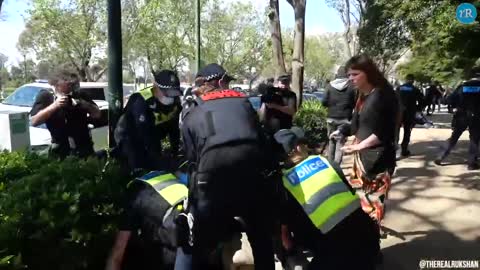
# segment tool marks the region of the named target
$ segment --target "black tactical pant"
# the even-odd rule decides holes
[[[415,125],[415,112],[405,111],[403,114],[402,122],[403,130],[403,139],[401,145],[402,151],[404,152],[408,150],[408,148],[411,138],[411,132]]]
[[[456,113],[452,121],[452,136],[448,139],[446,148],[440,157],[440,160],[444,160],[450,153],[457,143],[459,139],[465,130],[469,129],[469,139],[468,164],[473,165],[476,163],[478,156],[480,137],[480,117],[472,115],[468,116],[464,114],[460,114]]]
[[[198,170],[193,177],[194,184],[189,188],[193,191],[190,200],[189,212],[193,214],[194,220],[193,230],[194,242],[191,252],[186,252],[185,247],[178,250],[175,270],[182,270],[192,269],[199,270],[210,269],[207,259],[211,253],[223,241],[228,240],[232,222],[237,216],[242,218],[246,225],[245,229],[252,248],[256,270],[274,270],[274,261],[272,235],[273,225],[270,216],[269,198],[264,179],[260,174],[261,160],[256,153],[258,146],[251,148],[247,146],[219,147],[203,156]]]

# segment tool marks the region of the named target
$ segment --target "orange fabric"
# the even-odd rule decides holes
[[[247,97],[244,94],[233,90],[219,90],[221,91],[216,91],[208,92],[201,96],[201,99],[205,101],[219,99],[223,98],[240,97]]]
[[[367,177],[360,159],[360,155],[357,151],[354,155],[354,162],[352,171],[349,182],[356,191],[357,195],[360,197],[362,209],[374,219],[377,223],[381,223],[384,217],[385,211],[385,201],[388,197],[388,193],[391,186],[391,177],[388,171],[383,172],[378,174],[374,179],[370,179]]]

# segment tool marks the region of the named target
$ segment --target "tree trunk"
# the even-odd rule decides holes
[[[295,18],[294,39],[294,48],[292,62],[292,90],[296,93],[298,102],[297,106],[301,106],[303,89],[304,73],[304,50],[305,28],[305,14],[306,0],[287,0],[294,9]]]
[[[280,22],[279,15],[279,4],[278,0],[270,0],[269,13],[268,15],[270,23],[270,30],[272,43],[273,59],[273,63],[275,67],[275,77],[277,77],[281,74],[285,74],[286,72],[283,49],[282,44],[282,39]]]
[[[1,15],[1,10],[4,0],[0,0],[0,13]]]
[[[344,37],[346,42],[347,48],[347,52],[350,59],[352,56],[352,48],[351,28],[350,9],[350,0],[345,0],[345,22],[344,20],[345,26],[345,30]]]

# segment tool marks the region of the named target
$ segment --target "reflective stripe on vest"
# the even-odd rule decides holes
[[[167,114],[160,113],[155,111],[153,111],[155,119],[155,125],[159,125],[173,119],[178,110],[176,106],[175,106],[173,110]],[[152,93],[152,91],[153,87],[151,86],[141,90],[138,92],[144,99],[146,101],[150,98],[154,97]]]
[[[302,162],[294,167],[283,172],[283,183],[285,187],[300,204],[311,221],[322,233],[327,233],[343,220],[360,207],[360,201],[357,195],[352,194],[348,187],[327,160],[320,156],[310,156]]]
[[[148,184],[156,190],[158,194],[168,202],[170,206],[174,206],[183,201],[188,195],[188,191],[187,187],[179,182],[174,175],[169,173],[167,175],[163,172],[154,171],[136,179],[138,181]]]

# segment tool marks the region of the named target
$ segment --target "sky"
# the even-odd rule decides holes
[[[9,60],[7,66],[15,65],[24,58],[16,48],[17,41],[20,34],[23,30],[25,26],[24,21],[28,7],[27,0],[6,0],[2,7],[0,19],[0,52],[8,56]],[[315,35],[330,32],[339,32],[343,31],[343,25],[339,16],[334,9],[326,6],[324,0],[307,0],[306,15],[306,35]],[[292,7],[288,4],[286,0],[280,0],[280,17],[282,28],[293,28],[294,22],[294,15]],[[263,10],[266,6],[269,0],[225,0],[228,1],[240,1],[244,2],[249,1],[253,3],[257,8]]]

